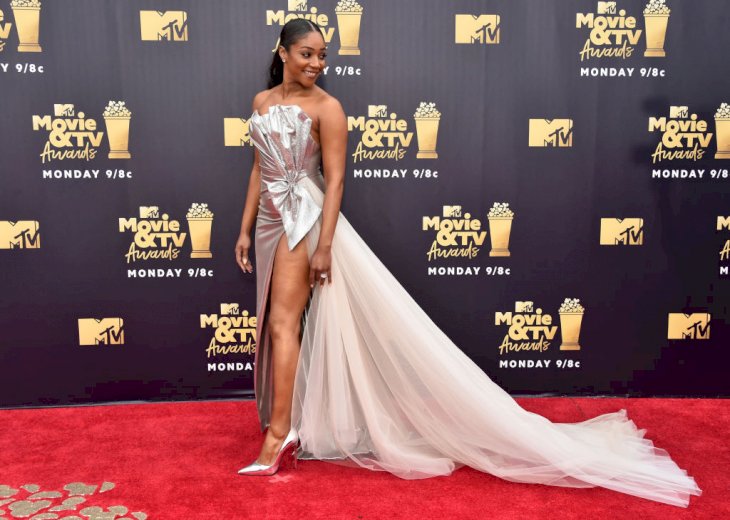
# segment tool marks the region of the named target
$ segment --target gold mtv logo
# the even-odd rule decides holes
[[[221,303],[220,307],[220,311],[221,315],[232,315],[236,316],[240,314],[240,309],[238,303]]]
[[[672,119],[689,118],[688,106],[670,106],[670,118]]]
[[[224,118],[224,138],[225,146],[234,146],[239,147],[247,144],[251,145],[249,123],[248,121],[242,118]]]
[[[572,147],[573,123],[573,119],[529,119],[529,147]]]
[[[600,232],[600,245],[643,245],[643,219],[639,218],[627,218],[623,219],[615,218],[602,218]]]
[[[40,244],[39,225],[38,221],[0,221],[0,249],[40,249]]]
[[[717,231],[726,230],[730,230],[730,216],[724,217],[722,216],[718,216],[717,219],[716,229]]]
[[[139,210],[140,218],[145,219],[151,219],[155,218],[155,219],[159,218],[159,206],[140,206]]]
[[[534,302],[530,301],[515,301],[515,313],[534,313]]]
[[[124,336],[123,319],[119,318],[104,318],[100,319],[92,318],[85,318],[83,319],[78,319],[79,339],[79,345],[97,345],[101,344],[112,345],[119,345],[124,344]]]
[[[75,115],[75,111],[74,104],[54,104],[54,117],[72,117]]]
[[[307,11],[307,0],[287,0],[288,11]]]
[[[460,44],[470,44],[474,43],[487,44],[500,44],[500,16],[487,14],[476,15],[466,14],[455,14],[455,43]]]
[[[454,206],[447,205],[443,205],[443,217],[448,218],[457,218],[462,216],[462,207],[459,205],[452,205]]]
[[[387,109],[387,105],[368,105],[368,118],[382,118],[387,117],[388,113]]]
[[[188,26],[187,13],[184,11],[156,11],[140,10],[141,41],[188,41]]]
[[[597,6],[597,14],[603,15],[610,14],[616,14],[617,10],[617,2],[613,1],[598,1]]]
[[[710,327],[711,315],[708,313],[694,313],[690,314],[678,313],[669,313],[668,318],[668,328],[667,339],[675,340],[678,339],[709,339],[710,335]]]

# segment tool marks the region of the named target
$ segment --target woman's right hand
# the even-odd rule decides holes
[[[251,273],[253,270],[253,266],[249,257],[249,252],[251,244],[251,239],[249,234],[241,233],[236,244],[235,249],[236,261],[240,268],[245,272]]]

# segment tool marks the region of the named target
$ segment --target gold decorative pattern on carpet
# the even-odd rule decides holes
[[[103,482],[101,486],[79,482],[72,482],[64,486],[62,491],[40,491],[40,486],[36,484],[25,484],[16,489],[10,486],[0,484],[0,520],[9,520],[17,518],[27,518],[31,520],[53,520],[57,519],[72,520],[146,520],[147,514],[143,512],[129,512],[127,507],[120,505],[111,506],[107,509],[89,504],[78,512],[76,508],[88,500],[84,497],[111,490],[116,486],[111,482]]]

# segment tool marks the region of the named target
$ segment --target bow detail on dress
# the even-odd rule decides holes
[[[296,172],[287,172],[285,177],[272,181],[265,181],[273,203],[281,215],[283,226],[287,236],[289,251],[293,248],[312,226],[322,211],[302,183],[305,177],[311,174],[306,170],[300,170]]]

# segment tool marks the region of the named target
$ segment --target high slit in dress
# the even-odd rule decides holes
[[[444,476],[465,465],[512,482],[581,488],[597,486],[685,508],[691,496],[702,492],[689,472],[679,467],[665,450],[654,445],[622,409],[575,423],[556,423],[524,409],[453,343],[433,322],[393,276],[340,212],[332,243],[331,284],[315,285],[303,316],[301,347],[295,376],[291,420],[299,435],[298,457],[389,472],[405,480]],[[257,281],[257,346],[255,354],[254,385],[261,430],[268,428],[273,394],[271,371],[271,342],[266,329],[267,307],[273,262],[279,239],[284,233],[290,250],[304,239],[310,260],[318,242],[325,185],[320,168],[321,149],[310,135],[312,121],[299,105],[272,105],[264,115],[254,111],[249,121],[250,137],[260,153],[261,193],[255,233]]]

